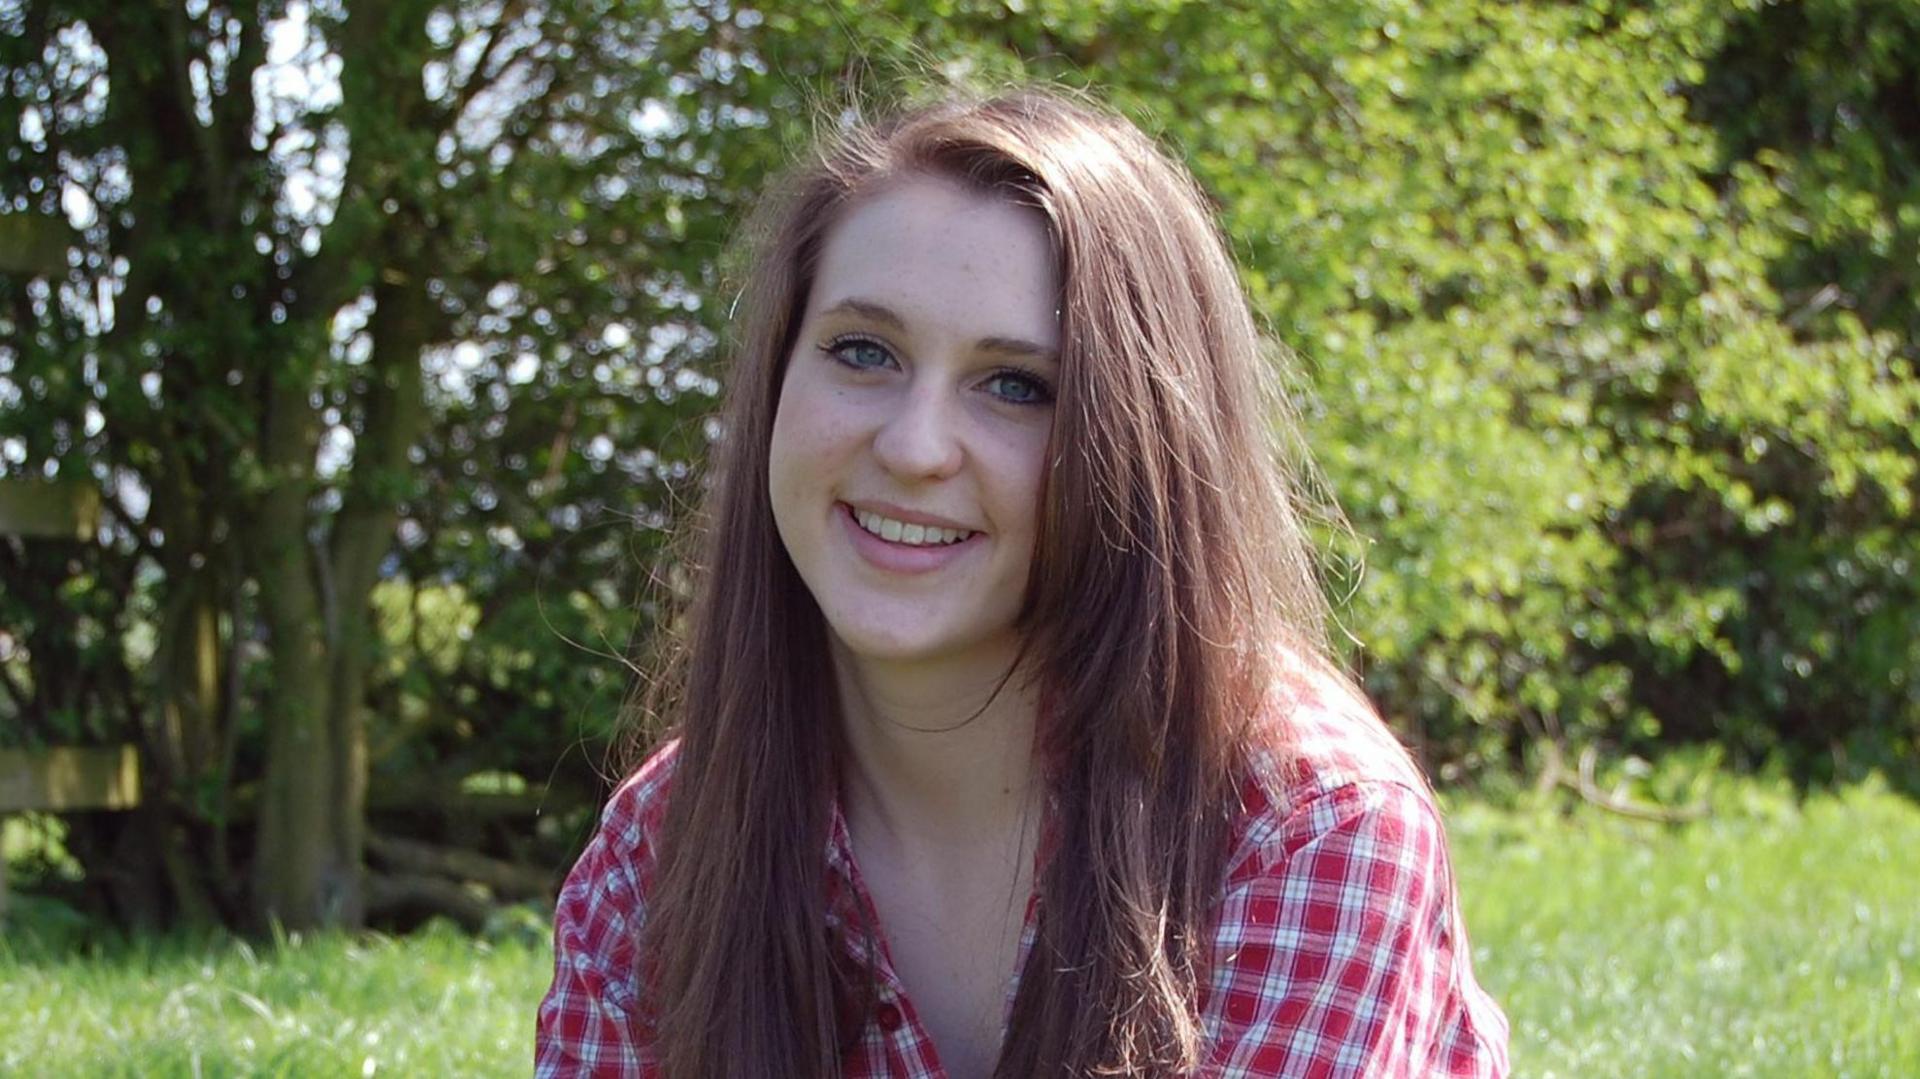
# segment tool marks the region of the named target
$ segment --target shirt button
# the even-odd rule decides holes
[[[903,1016],[899,1008],[891,1003],[884,1003],[879,1006],[876,1013],[876,1018],[882,1029],[890,1032],[898,1030],[904,1022]]]

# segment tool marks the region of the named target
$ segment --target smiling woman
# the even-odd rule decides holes
[[[1473,979],[1440,824],[1424,778],[1327,655],[1321,600],[1291,478],[1267,437],[1284,418],[1232,266],[1192,181],[1125,120],[1049,92],[1026,91],[984,100],[949,98],[846,133],[770,190],[758,227],[698,565],[707,567],[656,712],[671,730],[613,797],[559,900],[554,983],[539,1011],[538,1072],[665,1076],[1496,1075],[1506,1072],[1506,1022]]]
[[[1001,672],[1010,669],[1021,645],[1015,623],[1034,552],[1044,459],[1052,427],[1051,386],[1058,377],[1057,275],[1044,219],[1038,212],[937,178],[909,177],[867,197],[828,236],[787,367],[771,439],[769,480],[773,514],[786,550],[838,641],[856,656],[941,662],[953,670]],[[967,534],[961,542],[927,542],[926,529]]]

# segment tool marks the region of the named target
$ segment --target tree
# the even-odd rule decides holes
[[[583,515],[643,517],[697,434],[675,420],[712,385],[682,362],[710,334],[691,318],[714,255],[714,214],[687,214],[681,204],[708,197],[711,165],[702,144],[731,127],[731,61],[700,39],[732,33],[727,8],[592,2],[436,4],[405,0],[347,12],[336,4],[86,3],[0,5],[0,130],[22,132],[0,171],[8,227],[68,231],[60,264],[4,272],[6,470],[92,478],[110,498],[110,542],[77,552],[19,548],[5,563],[10,624],[25,626],[18,706],[40,740],[132,736],[147,746],[158,776],[145,828],[168,860],[199,859],[171,875],[171,910],[237,909],[242,891],[223,863],[228,822],[251,802],[251,911],[291,926],[360,920],[368,757],[367,686],[382,651],[369,597],[405,554],[465,526],[461,500],[503,550],[536,550]],[[498,567],[414,563],[421,585]]]
[[[1182,151],[1217,201],[1257,309],[1298,358],[1311,445],[1368,548],[1346,613],[1371,690],[1447,766],[1515,760],[1534,743],[1717,741],[1747,765],[1782,749],[1804,768],[1831,747],[1910,754],[1920,722],[1911,676],[1920,534],[1913,517],[1920,401],[1907,274],[1913,257],[1912,5],[1865,0],[1800,3],[1415,4],[1401,0],[1274,0],[1264,4],[1040,3],[1022,11],[954,0],[907,35],[943,57],[1000,46],[1031,70],[1089,83]]]
[[[1539,4],[1412,0],[839,2],[753,9],[715,0],[409,0],[386,4],[0,1],[0,180],[0,477],[82,478],[103,490],[109,519],[100,541],[0,541],[0,708],[22,741],[139,741],[154,779],[148,809],[126,826],[76,818],[72,846],[124,912],[351,922],[392,893],[361,859],[380,784],[433,798],[479,783],[543,785],[555,754],[609,737],[630,654],[661,632],[648,575],[671,576],[660,541],[697,484],[732,296],[723,248],[753,193],[819,116],[906,71],[911,82],[1035,75],[1088,85],[1166,140],[1215,199],[1258,314],[1289,347],[1311,447],[1368,548],[1346,613],[1371,690],[1447,769],[1521,761],[1534,743],[1722,741],[1747,762],[1786,748],[1804,764],[1832,743],[1912,754],[1920,713],[1915,666],[1916,317],[1909,277],[1915,241],[1911,6],[1880,0]],[[566,840],[525,825],[489,840],[503,850]],[[591,768],[563,774],[590,813]]]

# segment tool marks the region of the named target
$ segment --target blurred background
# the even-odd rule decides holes
[[[220,956],[310,929],[417,929],[443,965],[508,940],[526,957],[492,1000],[523,1028],[544,982],[540,919],[618,769],[609,753],[671,576],[664,541],[695,495],[726,359],[732,231],[771,172],[849,107],[929,84],[1039,78],[1094,91],[1187,161],[1215,203],[1258,316],[1284,346],[1309,445],[1355,532],[1324,537],[1345,648],[1383,711],[1460,803],[1462,858],[1500,880],[1502,851],[1565,846],[1559,827],[1641,822],[1620,849],[1628,860],[1759,797],[1783,821],[1871,784],[1871,819],[1835,816],[1830,835],[1920,846],[1920,478],[1920,5],[1910,0],[1427,0],[942,0],[736,4],[690,0],[261,0],[0,0],[0,814],[6,821],[13,1002],[49,1014],[74,954]],[[1860,982],[1887,1030],[1803,1045],[1813,1062],[1870,1043],[1864,1075],[1920,1055],[1890,1015],[1920,1011],[1912,858],[1865,888]],[[1547,983],[1553,930],[1524,923],[1537,876],[1481,900],[1467,894],[1482,946],[1490,984],[1562,1067],[1581,1070],[1563,1001],[1595,986]],[[323,1046],[256,984],[208,1039],[160,1030],[109,1062],[192,1048],[243,1070],[265,1065],[232,1045]],[[525,1063],[526,1029],[512,1028],[497,1057],[400,1056],[469,1072]],[[1712,906],[1720,866],[1676,882],[1678,907]],[[315,971],[394,937],[346,934]],[[1766,838],[1742,832],[1724,850],[1737,865]],[[1801,912],[1813,940],[1841,919]],[[1652,873],[1595,865],[1595,882]]]

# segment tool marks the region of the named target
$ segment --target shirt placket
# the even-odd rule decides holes
[[[860,875],[844,815],[837,801],[833,804],[826,859],[830,871],[826,921],[856,964],[875,973],[879,982],[879,996],[873,1018],[889,1057],[906,1071],[889,1069],[885,1059],[863,1061],[866,1070],[847,1073],[880,1076],[906,1075],[918,1079],[945,1079],[930,1038],[919,1022],[908,995],[893,966],[874,903]],[[1004,1038],[1027,960],[1037,938],[1038,880],[1050,850],[1051,828],[1045,822],[1042,841],[1035,853],[1035,891],[1028,897],[1016,960],[1003,996],[1001,1033]]]
[[[845,819],[837,802],[833,805],[827,856],[830,892],[826,906],[828,927],[860,968],[872,971],[878,980],[878,995],[871,1022],[879,1028],[878,1045],[871,1029],[861,1038],[862,1061],[847,1062],[849,1079],[861,1076],[882,1077],[900,1076],[915,1079],[945,1079],[945,1072],[936,1059],[931,1040],[919,1023],[889,956],[874,904],[858,872]]]

